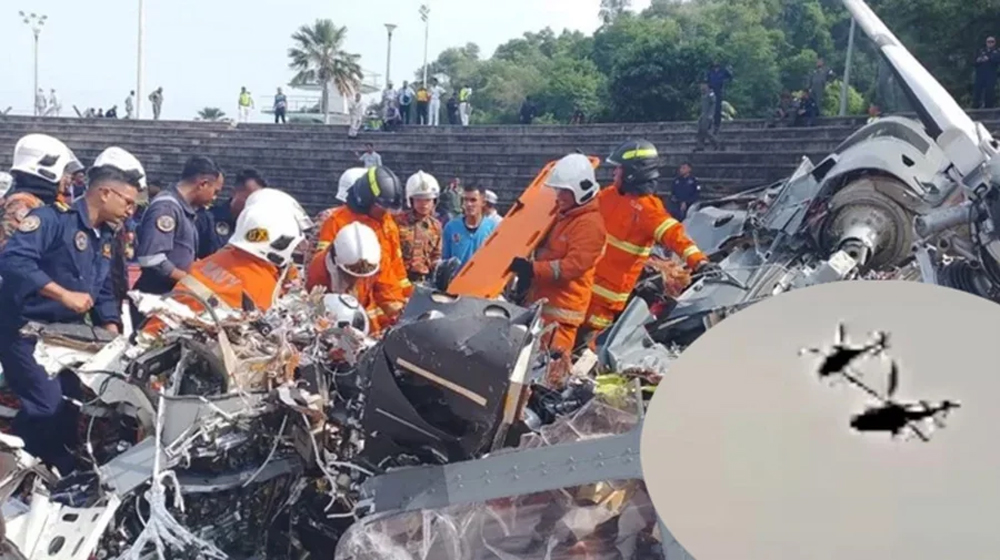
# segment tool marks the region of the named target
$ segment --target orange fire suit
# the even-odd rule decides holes
[[[376,276],[364,278],[357,278],[353,283],[350,289],[344,292],[348,295],[353,296],[366,311],[369,319],[370,329],[370,334],[375,335],[388,325],[388,321],[375,296]],[[328,248],[315,256],[310,263],[306,275],[306,284],[307,290],[311,290],[318,286],[322,286],[329,291],[333,290],[331,273],[327,261],[328,254],[332,248]]]
[[[404,305],[406,300],[412,293],[413,287],[407,276],[402,254],[399,228],[394,218],[387,212],[380,221],[367,215],[355,213],[346,205],[336,208],[322,224],[317,240],[314,255],[323,251],[332,244],[341,228],[355,222],[359,222],[373,229],[377,235],[381,248],[381,256],[380,270],[377,276],[376,291],[384,311],[392,318]],[[388,307],[399,307],[394,311],[386,308]]]
[[[257,258],[231,245],[227,245],[215,253],[194,263],[187,276],[178,282],[175,289],[189,291],[210,303],[214,301],[218,302],[217,308],[243,309],[244,297],[250,300],[258,310],[265,311],[269,309],[280,292],[279,284],[282,280],[282,270],[272,264]],[[197,299],[179,293],[173,298],[186,305],[197,313],[203,311],[203,306]],[[164,324],[153,317],[142,330],[151,334],[159,332]]]
[[[547,344],[549,350],[561,350],[568,354],[572,352],[578,328],[584,323],[586,311],[590,302],[596,267],[605,249],[606,231],[598,202],[594,199],[559,216],[548,236],[536,250],[533,265],[533,279],[526,301],[533,302],[546,298],[541,317],[546,323],[558,325]]]
[[[598,196],[601,211],[607,231],[607,248],[604,256],[598,264],[593,289],[593,294],[587,314],[587,327],[594,330],[602,330],[610,326],[618,313],[622,311],[651,252],[654,244],[658,243],[680,256],[691,269],[708,259],[688,236],[682,224],[668,213],[660,199],[652,194],[639,195],[623,194],[614,186],[601,190]]]

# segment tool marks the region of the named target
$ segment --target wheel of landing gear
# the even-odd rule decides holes
[[[829,202],[830,214],[823,227],[820,241],[824,249],[832,252],[843,235],[858,226],[868,228],[874,235],[875,247],[863,270],[879,269],[900,264],[910,256],[914,237],[911,214],[891,198],[879,191],[886,188],[906,188],[897,179],[880,176],[860,178],[840,190]]]

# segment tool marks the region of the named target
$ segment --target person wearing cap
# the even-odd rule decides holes
[[[89,173],[89,185],[86,194],[70,206],[44,206],[31,211],[21,222],[0,253],[0,274],[4,279],[0,292],[0,359],[6,383],[21,401],[21,407],[13,422],[14,433],[24,440],[26,450],[65,476],[76,468],[76,462],[69,450],[75,448],[78,409],[63,400],[64,386],[72,398],[82,398],[64,380],[51,378],[34,357],[36,338],[21,335],[19,331],[29,321],[44,323],[89,323],[116,333],[121,333],[121,307],[115,297],[111,272],[114,231],[133,211],[144,181],[144,172],[138,161],[124,150],[111,148],[97,158]]]
[[[195,221],[196,209],[210,204],[222,187],[224,179],[222,172],[212,160],[206,157],[196,156],[189,159],[185,165],[178,184],[162,192],[152,200],[144,213],[138,230],[136,256],[142,271],[133,289],[152,294],[165,294],[172,290],[177,281],[184,277],[196,258],[199,242]],[[138,320],[137,310],[133,309],[133,317]]]
[[[73,174],[83,169],[82,165],[70,149],[62,142],[51,136],[39,134],[30,134],[21,138],[16,144],[13,156],[13,164],[9,171],[14,182],[4,199],[0,217],[0,248],[17,229],[22,219],[31,211],[45,205],[58,204],[63,207],[68,206],[59,200],[60,194],[66,191],[72,180]]]
[[[607,231],[607,246],[604,256],[598,264],[586,325],[580,331],[581,339],[610,327],[619,314],[623,311],[637,280],[655,245],[661,245],[681,258],[694,273],[708,273],[717,268],[688,236],[683,225],[666,210],[656,191],[657,180],[660,176],[658,152],[653,144],[644,139],[622,143],[607,160],[615,167],[613,185],[601,191],[597,198]]]
[[[557,190],[558,215],[552,229],[535,251],[533,259],[515,258],[509,268],[518,278],[517,292],[526,294],[525,302],[532,303],[544,300],[541,319],[556,328],[542,341],[547,348],[568,357],[573,351],[578,329],[585,321],[597,264],[604,251],[606,239],[606,232],[597,197],[599,188],[590,159],[583,154],[570,154],[561,159],[554,167],[546,182],[546,186]]]
[[[399,220],[400,239],[404,263],[410,282],[424,282],[441,259],[442,253],[442,226],[434,212],[440,189],[439,184],[434,176],[422,171],[418,171],[408,179],[406,186],[406,196],[409,209],[400,215]]]
[[[502,219],[497,208],[499,201],[497,194],[491,190],[486,190],[484,198],[485,202],[484,219],[486,220],[493,221],[498,227]]]
[[[402,254],[399,227],[391,213],[402,208],[405,189],[394,172],[385,167],[371,167],[350,187],[345,204],[335,209],[322,225],[317,240],[317,254],[324,252],[332,243],[341,229],[352,223],[361,223],[371,228],[377,234],[381,250],[380,269],[376,277],[374,297],[380,302],[380,309],[386,316],[385,323],[392,323],[401,311],[413,290],[413,286],[407,276]],[[315,253],[309,260],[315,259]]]

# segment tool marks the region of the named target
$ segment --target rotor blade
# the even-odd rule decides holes
[[[898,388],[899,376],[898,364],[894,361],[892,361],[888,379],[887,395],[890,399],[894,396]]]
[[[922,432],[913,422],[907,422],[907,427],[909,427],[912,432],[919,437],[922,441],[927,442],[929,441],[929,437]]]
[[[839,346],[843,344],[846,338],[846,328],[844,323],[840,322],[838,325],[837,330],[835,334],[835,346]]]
[[[865,384],[857,377],[849,373],[849,369],[845,368],[839,375],[852,384],[864,391],[877,400],[883,403],[888,403],[889,400],[876,392]]]

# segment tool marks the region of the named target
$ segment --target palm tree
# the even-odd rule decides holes
[[[315,20],[313,25],[303,25],[292,36],[295,45],[288,50],[288,55],[291,60],[289,67],[298,72],[292,81],[292,85],[299,85],[309,83],[319,83],[322,87],[322,106],[325,123],[329,124],[329,87],[331,82],[343,96],[351,96],[359,89],[363,76],[359,61],[360,55],[346,52],[343,48],[346,34],[346,27],[338,27],[329,19]]]
[[[199,111],[198,114],[198,119],[205,121],[217,122],[225,117],[225,113],[221,110],[217,108],[211,107],[206,107]]]

